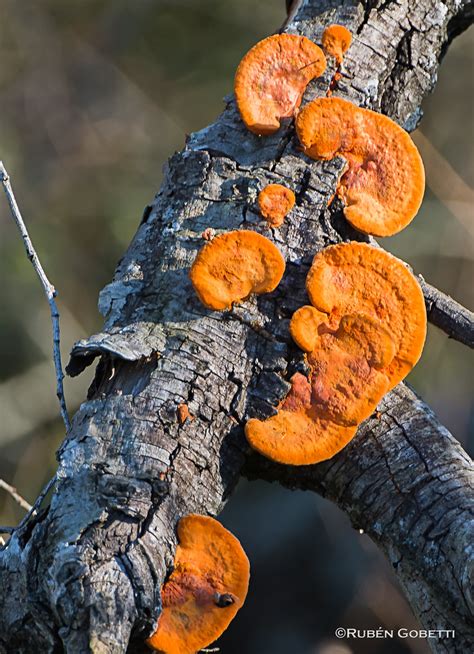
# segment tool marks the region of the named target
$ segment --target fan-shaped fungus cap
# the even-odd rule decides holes
[[[291,380],[292,388],[289,394],[280,407],[277,414],[266,420],[251,419],[246,422],[245,433],[252,448],[273,461],[289,465],[306,465],[329,459],[350,441],[356,432],[356,427],[336,424],[329,418],[325,418],[322,412],[317,412],[313,404],[311,383],[302,373],[295,373]]]
[[[267,238],[253,231],[245,230],[237,230],[217,236],[200,250],[190,270],[190,277],[195,290],[202,303],[210,309],[223,310],[231,307],[233,303],[240,301],[252,293],[260,294],[273,291],[279,284],[285,269],[285,262],[278,248]]]
[[[342,63],[344,54],[348,49],[352,41],[352,36],[350,31],[343,26],[335,24],[329,26],[324,30],[322,38],[322,44],[326,53],[335,58],[338,65]]]
[[[311,80],[322,75],[326,67],[326,59],[321,49],[306,37],[287,34],[272,35],[258,43],[242,58],[236,73],[234,87],[238,109],[247,128],[258,135],[267,135],[279,130],[281,118],[292,117],[299,106],[306,87]]]
[[[156,631],[147,641],[148,646],[162,654],[192,654],[209,645],[224,632],[243,604],[247,594],[250,573],[248,560],[238,539],[215,520],[209,517],[192,514],[181,519],[178,525],[179,544],[176,551],[174,569],[162,589],[162,600],[163,608]]]
[[[304,107],[297,117],[296,128],[305,153],[312,158],[328,160],[340,155],[347,160],[347,168],[339,182],[337,193],[345,205],[344,213],[348,221],[356,228],[362,232],[379,236],[390,236],[400,231],[409,224],[418,211],[423,198],[425,183],[423,163],[416,147],[408,134],[398,125],[386,116],[357,106],[343,99],[330,97],[316,99]]]
[[[261,214],[268,222],[271,226],[276,227],[281,226],[286,216],[291,210],[295,203],[295,195],[293,191],[282,185],[278,184],[269,184],[258,194],[258,203]]]
[[[277,415],[263,421],[251,418],[245,428],[247,438],[254,449],[271,459],[283,463],[297,465],[315,463],[332,457],[352,439],[360,422],[371,415],[381,398],[408,373],[420,356],[426,332],[426,314],[422,292],[414,277],[400,261],[382,250],[361,243],[350,243],[330,247],[316,255],[307,280],[308,293],[314,306],[301,307],[293,316],[290,325],[290,332],[297,345],[307,352],[307,360],[311,372],[308,379],[299,373],[293,376],[291,392],[281,404]]]
[[[395,345],[395,353],[390,364],[386,369],[392,387],[401,381],[417,362],[421,355],[426,335],[426,310],[422,291],[415,277],[400,260],[383,250],[363,243],[351,242],[327,247],[316,255],[307,277],[306,286],[311,303],[314,307],[335,319],[354,313],[366,315],[378,321],[389,334]]]

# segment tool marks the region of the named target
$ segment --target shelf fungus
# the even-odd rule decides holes
[[[247,595],[250,573],[249,562],[238,539],[213,518],[192,514],[182,518],[178,525],[178,544],[172,573],[162,588],[162,610],[156,631],[147,641],[149,647],[162,654],[194,654],[214,641],[224,632],[243,604]]]
[[[297,133],[305,152],[310,158],[328,160],[341,155],[347,162],[347,167],[338,184],[337,193],[345,205],[344,213],[348,221],[361,232],[378,236],[390,236],[404,229],[417,214],[423,198],[425,183],[424,168],[420,154],[407,132],[386,116],[357,106],[343,99],[330,97],[313,100],[298,113],[296,124]]]
[[[339,67],[342,63],[343,59],[345,53],[351,45],[352,39],[351,33],[348,29],[341,25],[333,24],[324,29],[322,40],[322,44],[324,51],[335,59]]]
[[[322,75],[326,68],[326,58],[321,49],[306,37],[287,34],[278,34],[266,38],[255,45],[243,58],[236,72],[234,87],[238,109],[247,128],[258,135],[268,135],[278,131],[282,118],[291,118],[300,104],[306,87],[311,80]]]
[[[316,255],[307,278],[307,290],[312,305],[302,307],[295,312],[290,323],[290,333],[296,344],[305,352],[310,373],[308,377],[297,372],[291,379],[292,389],[279,407],[277,414],[266,420],[250,419],[245,428],[247,438],[252,447],[265,456],[277,462],[295,465],[311,464],[331,458],[353,438],[359,424],[373,413],[382,397],[408,374],[421,355],[426,334],[426,313],[423,295],[416,279],[402,262],[383,250],[356,242],[331,246]]]
[[[295,204],[295,195],[292,190],[280,184],[269,184],[258,194],[258,203],[261,214],[271,227],[280,227],[283,223],[285,218]]]
[[[232,305],[246,298],[252,293],[260,294],[271,292],[278,286],[285,269],[285,262],[279,250],[270,240],[254,231],[246,230],[236,230],[216,236],[200,250],[190,270],[190,279],[201,302],[208,308],[216,310],[230,309]]]

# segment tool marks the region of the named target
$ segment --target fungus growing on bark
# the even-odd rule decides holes
[[[395,345],[395,354],[389,366],[385,368],[393,387],[403,379],[417,362],[421,355],[426,335],[426,312],[423,294],[419,283],[403,262],[381,249],[362,243],[352,242],[327,247],[315,256],[306,281],[307,292],[312,305],[320,311],[337,320],[343,316],[357,313],[373,318],[389,333]]]
[[[258,200],[259,209],[262,215],[272,227],[278,227],[282,225],[285,218],[295,204],[295,195],[293,191],[282,185],[278,184],[269,184],[259,193]]]
[[[311,80],[322,75],[326,67],[326,59],[321,49],[306,37],[287,34],[279,34],[268,37],[256,44],[242,59],[236,73],[234,87],[238,109],[247,128],[258,135],[267,135],[279,130],[281,119],[292,117],[299,106],[306,87]]]
[[[178,546],[176,552],[173,571],[161,590],[163,608],[156,631],[147,641],[148,646],[162,654],[193,654],[212,643],[224,632],[243,604],[247,594],[250,572],[248,560],[238,539],[213,518],[192,514],[180,519],[178,526]]]
[[[323,48],[327,54],[335,58],[336,61],[339,67],[343,60],[343,56],[350,46],[352,39],[351,33],[348,29],[340,25],[334,24],[327,27],[323,32],[322,41]]]
[[[235,303],[246,298],[252,293],[260,294],[273,291],[279,284],[285,269],[285,262],[278,248],[267,238],[253,231],[245,230],[236,230],[215,237],[200,250],[190,270],[190,277],[195,290],[202,303],[210,309],[219,310],[228,309]]]
[[[349,243],[329,247],[316,255],[307,278],[307,291],[313,306],[302,307],[293,315],[289,331],[297,345],[305,351],[310,373],[308,378],[298,373],[291,378],[292,388],[278,408],[278,413],[264,421],[252,419],[246,423],[246,436],[253,448],[274,461],[296,465],[315,463],[330,458],[344,447],[355,435],[358,424],[372,414],[383,395],[405,377],[420,357],[426,333],[426,311],[422,292],[416,280],[403,263],[383,250],[362,243]]]
[[[344,213],[348,221],[361,232],[378,236],[390,236],[400,231],[409,224],[417,213],[422,201],[425,187],[425,178],[422,160],[415,145],[408,134],[398,125],[386,116],[357,106],[341,98],[317,98],[299,112],[296,123],[297,132],[306,154],[312,158],[328,160],[340,155],[346,159],[347,167],[338,184],[337,193],[345,205]]]
[[[194,420],[194,416],[190,415],[189,409],[186,403],[180,403],[177,408],[177,415],[178,421],[181,426],[185,424],[185,422],[189,419],[190,421]]]

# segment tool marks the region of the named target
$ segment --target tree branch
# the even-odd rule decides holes
[[[474,313],[469,310],[450,297],[429,284],[419,274],[418,279],[422,288],[425,300],[427,310],[428,320],[443,331],[450,337],[466,345],[471,348],[474,348]]]
[[[60,345],[60,335],[59,314],[55,300],[56,296],[56,291],[53,285],[49,281],[45,273],[31,240],[14,195],[9,176],[4,166],[3,162],[0,161],[0,180],[3,186],[11,211],[14,220],[20,232],[25,248],[27,256],[31,263],[40,281],[49,304],[51,317],[53,336],[53,356],[56,374],[56,392],[59,402],[61,415],[67,432],[70,428],[70,423],[65,400],[63,385],[63,372],[61,360]]]
[[[348,448],[326,463],[306,468],[276,467],[249,452],[242,429],[249,416],[268,417],[288,391],[288,380],[301,358],[288,333],[289,317],[306,299],[304,280],[313,254],[327,244],[360,237],[329,202],[342,169],[342,162],[311,162],[300,152],[291,124],[263,140],[245,130],[231,98],[224,112],[214,124],[189,138],[184,150],[170,159],[161,188],[117,270],[114,279],[100,294],[100,307],[107,319],[102,332],[76,344],[68,370],[75,375],[97,356],[101,357],[88,399],[74,416],[72,428],[58,453],[58,481],[50,505],[13,534],[0,556],[0,585],[5,590],[0,615],[0,652],[87,652],[114,654],[143,651],[143,639],[154,627],[160,608],[160,587],[174,559],[176,521],[186,513],[219,514],[242,472],[325,494],[347,512],[356,526],[364,528],[390,559],[422,624],[456,630],[455,642],[434,642],[436,652],[467,652],[474,640],[469,575],[468,545],[472,536],[472,467],[466,454],[424,403],[402,384],[385,398],[377,416],[366,422]],[[429,0],[423,3],[373,2],[361,4],[343,1],[303,0],[287,29],[319,41],[325,24],[344,23],[356,37],[346,57],[339,95],[388,114],[410,129],[417,125],[421,100],[431,89],[441,55],[457,25],[465,25],[470,6],[453,0]],[[251,299],[233,311],[221,313],[206,311],[193,294],[187,270],[202,244],[201,233],[210,226],[217,231],[244,227],[265,231],[253,201],[256,191],[271,181],[293,186],[298,202],[282,229],[272,235],[288,261],[285,276],[275,293]],[[335,71],[329,66],[324,78],[313,84],[307,95],[323,94]],[[179,425],[175,408],[184,401],[195,419]]]

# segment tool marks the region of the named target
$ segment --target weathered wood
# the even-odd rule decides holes
[[[472,465],[460,446],[416,395],[402,384],[385,398],[377,415],[363,425],[351,445],[328,463],[302,468],[275,466],[248,451],[242,428],[248,415],[269,416],[290,387],[287,381],[302,359],[287,333],[292,312],[305,301],[304,279],[313,254],[325,245],[360,236],[345,221],[336,201],[328,208],[343,162],[313,163],[300,153],[291,124],[272,137],[260,139],[245,130],[229,97],[225,111],[214,124],[189,138],[185,149],[170,159],[161,188],[116,272],[114,281],[101,292],[100,307],[107,319],[102,333],[75,345],[69,369],[75,375],[98,355],[101,359],[88,400],[81,407],[58,454],[58,484],[49,507],[15,533],[0,554],[0,652],[11,652],[118,653],[143,651],[142,641],[159,616],[160,586],[174,558],[176,520],[190,512],[218,515],[242,473],[324,493],[347,512],[356,526],[364,529],[390,558],[416,614],[427,628],[456,629],[456,639],[430,642],[436,652],[467,652],[474,639],[472,616]],[[472,4],[455,0],[415,2],[367,2],[304,0],[287,30],[319,41],[324,25],[335,22],[347,25],[356,38],[345,60],[340,94],[364,106],[383,111],[411,130],[421,117],[420,102],[435,82],[439,59],[451,37],[472,19]],[[246,227],[266,233],[279,245],[287,261],[287,273],[275,293],[250,300],[232,311],[220,313],[204,310],[192,291],[187,270],[202,244],[201,231],[210,226],[218,231]],[[276,233],[265,231],[255,206],[256,191],[270,181],[288,182],[297,191],[297,205],[284,226]],[[184,401],[196,419],[179,426],[175,409]],[[330,66],[324,78],[312,85],[307,97],[324,92],[334,71]]]

